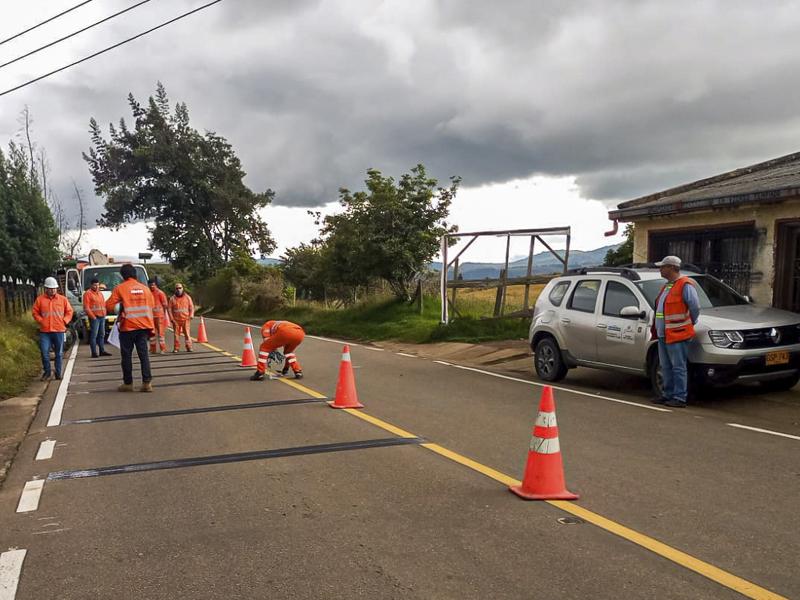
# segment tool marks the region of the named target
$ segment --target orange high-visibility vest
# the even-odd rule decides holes
[[[268,338],[275,335],[280,330],[296,330],[303,331],[302,327],[294,323],[288,321],[270,320],[263,325],[261,331],[262,338]]]
[[[57,293],[51,298],[45,294],[38,296],[32,308],[32,315],[39,325],[40,331],[44,333],[51,332],[66,332],[66,326],[71,320],[74,312],[69,302],[65,296]]]
[[[132,278],[115,287],[110,298],[106,303],[106,307],[109,313],[115,312],[117,303],[121,303],[120,324],[119,329],[123,332],[139,330],[154,330],[153,311],[154,301],[153,296],[148,287]]]
[[[105,300],[102,293],[99,291],[96,292],[90,289],[84,293],[83,300],[83,307],[87,314],[92,318],[101,318],[106,316]]]
[[[695,336],[695,332],[689,309],[683,298],[684,285],[695,285],[688,276],[683,276],[674,282],[665,299],[664,306],[665,337],[666,343],[670,344],[685,341],[691,339]],[[656,307],[666,287],[665,283],[657,299]]]
[[[165,293],[160,289],[157,286],[155,292],[153,292],[154,300],[154,316],[158,318],[164,318],[165,312],[169,307],[167,298]]]
[[[191,298],[185,291],[182,296],[172,295],[169,301],[169,307],[173,320],[180,323],[187,321],[194,316],[194,306]]]

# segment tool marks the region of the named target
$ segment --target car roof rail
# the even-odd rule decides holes
[[[611,274],[616,274],[632,281],[637,281],[641,279],[640,275],[636,271],[631,268],[625,267],[608,267],[599,266],[595,267],[582,267],[568,270],[564,275],[582,275],[606,273]]]
[[[637,269],[658,269],[659,267],[653,262],[642,262],[638,263],[632,263],[621,265],[622,268]],[[681,265],[681,270],[691,271],[697,273],[705,273],[705,270],[691,263],[685,262]]]

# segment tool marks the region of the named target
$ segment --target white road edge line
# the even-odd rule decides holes
[[[401,352],[396,352],[396,354],[401,356],[413,358],[417,358],[417,356]]]
[[[549,386],[554,389],[588,397],[600,399],[622,404],[659,412],[672,412],[670,409],[662,408],[609,397],[558,386]],[[544,384],[519,378],[503,375],[475,368],[454,364],[450,366],[457,368],[477,372],[495,377],[540,387],[544,387],[549,384]]]
[[[22,492],[16,512],[19,513],[37,511],[45,480],[43,479],[27,481]]]
[[[800,440],[800,436],[778,432],[770,430],[754,427],[744,425],[735,423],[726,423],[731,427],[753,431],[772,435],[796,440]]]
[[[66,366],[56,397],[55,401],[48,420],[47,427],[57,426],[61,424],[62,414],[69,384],[78,350],[79,342],[76,340]]]
[[[39,447],[35,460],[44,460],[51,459],[53,455],[55,446],[56,444],[56,440],[48,440],[42,441]]]
[[[6,552],[0,553],[0,600],[14,600],[27,550],[23,549],[12,549]]]
[[[376,347],[374,346],[364,345],[360,347],[362,347],[365,349],[373,351],[384,351],[384,348]]]
[[[447,366],[454,366],[450,363],[438,360],[434,360],[433,362],[437,364],[439,364]]]

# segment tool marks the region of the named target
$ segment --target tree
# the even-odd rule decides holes
[[[273,251],[276,245],[265,222],[257,212],[272,201],[274,194],[271,190],[256,194],[243,184],[244,171],[231,145],[222,137],[213,132],[201,134],[190,126],[186,103],[178,103],[172,113],[164,87],[159,82],[155,95],[143,106],[129,93],[128,100],[134,119],[134,128],[130,130],[123,118],[117,127],[109,126],[110,140],[104,139],[95,118],[90,119],[92,147],[84,156],[94,181],[96,194],[105,197],[105,211],[97,224],[118,229],[124,224],[142,220],[153,221],[149,246],[167,258],[178,268],[189,268],[195,277],[204,278],[231,259],[237,249],[250,253],[255,248],[262,256]]]
[[[625,240],[618,248],[609,250],[605,256],[604,266],[618,266],[633,263],[634,224],[627,224],[624,232]]]
[[[285,278],[295,286],[300,297],[320,300],[325,298],[326,286],[329,282],[326,270],[326,247],[320,242],[309,244],[302,243],[296,247],[287,249],[281,259],[283,263],[282,268]]]
[[[321,236],[327,248],[330,275],[341,282],[354,286],[367,284],[371,278],[383,278],[397,297],[408,301],[413,293],[415,280],[439,250],[441,236],[458,229],[446,222],[451,204],[458,190],[461,178],[452,176],[450,188],[437,187],[437,181],[427,176],[424,166],[420,164],[396,181],[391,177],[385,177],[376,169],[367,170],[366,191],[352,192],[345,188],[340,189],[340,203],[345,209],[342,213],[326,216],[322,222]]]

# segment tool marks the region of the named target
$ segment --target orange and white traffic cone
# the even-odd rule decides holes
[[[246,327],[245,331],[243,352],[242,354],[241,367],[253,367],[257,365],[250,328]]]
[[[203,317],[200,317],[200,322],[198,330],[197,341],[199,343],[208,343],[208,339],[207,337],[206,330]]]
[[[539,411],[534,427],[523,480],[521,485],[510,487],[510,491],[524,499],[531,500],[574,500],[580,498],[566,489],[557,427],[553,389],[549,386],[544,386]]]
[[[359,403],[356,390],[353,370],[351,361],[349,345],[345,345],[343,349],[334,401],[328,403],[331,408],[363,408],[363,404]]]

